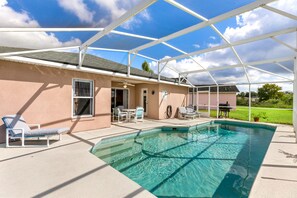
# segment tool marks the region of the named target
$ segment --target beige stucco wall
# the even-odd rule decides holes
[[[178,115],[178,107],[187,105],[187,101],[188,87],[184,87],[172,85],[162,84],[159,87],[159,119],[165,119],[167,118],[166,111],[168,105],[171,105],[172,107],[172,114],[171,118],[179,116]],[[165,91],[169,94],[166,96],[165,96],[161,93],[164,91]]]
[[[142,84],[137,84],[135,87],[135,96],[136,106],[142,106],[141,101],[141,91],[143,88],[147,88],[148,90],[148,99],[147,97],[148,102],[148,106],[147,117],[153,119],[159,119],[159,91],[158,93],[159,88],[159,84],[148,84],[144,83]],[[152,91],[154,91],[155,92],[153,96]]]
[[[113,82],[111,77],[101,75],[56,68],[33,65],[0,60],[0,117],[10,114],[22,114],[28,123],[39,123],[43,127],[69,127],[71,132],[83,131],[108,127],[111,125],[111,87],[123,88],[119,83]],[[148,113],[147,117],[153,119],[166,119],[166,107],[171,104],[173,112],[171,117],[177,117],[177,107],[187,105],[187,98],[188,88],[174,85],[162,84],[149,84],[145,82],[134,86],[128,86],[129,92],[129,108],[134,108],[141,105],[141,88],[148,88]],[[71,117],[72,99],[72,79],[75,78],[93,80],[95,85],[94,94],[95,95],[94,102],[94,117],[76,119]],[[0,142],[5,141],[5,128],[2,122],[0,122]],[[162,92],[166,90],[169,94],[164,98]],[[153,90],[156,93],[152,94]]]
[[[142,106],[141,103],[141,89],[146,88],[148,89],[148,113],[147,117],[153,119],[167,119],[166,110],[168,105],[172,105],[172,114],[171,118],[176,117],[177,117],[177,108],[181,106],[186,106],[187,102],[187,98],[188,88],[174,85],[162,84],[147,84],[143,83],[145,84],[137,84],[135,87],[135,94],[136,106]],[[164,97],[163,97],[162,91],[167,91],[168,95]],[[153,96],[152,91],[156,91],[154,95]]]
[[[81,131],[109,127],[111,123],[110,119],[111,93],[111,81],[110,77],[93,74],[40,66],[4,61],[0,61],[0,117],[9,114],[22,114],[28,123],[40,123],[42,127],[69,127],[72,132]],[[72,81],[73,78],[89,79],[94,80],[94,96],[94,110],[95,116],[90,118],[71,119]],[[5,129],[2,122],[0,122],[0,142],[4,142],[5,133]]]
[[[228,100],[228,103],[234,108],[232,109],[236,109],[236,93],[220,93],[219,96],[219,103],[226,103]],[[208,93],[199,93],[199,107],[201,107],[205,106],[206,109],[208,105]],[[212,109],[216,108],[217,94],[215,93],[211,93],[210,96],[210,103]]]

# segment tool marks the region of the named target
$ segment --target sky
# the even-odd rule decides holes
[[[58,28],[93,27],[104,28],[140,2],[140,0],[45,0],[0,0],[0,28],[19,27],[54,27]],[[115,30],[157,38],[161,38],[168,35],[201,22],[202,20],[180,10],[162,0],[158,1],[125,23],[115,29]],[[263,8],[260,8],[214,24],[217,29],[231,42],[244,39],[290,27],[297,27],[297,22]],[[35,49],[74,46],[80,45],[97,33],[95,32],[0,32],[0,46],[22,47]],[[230,48],[193,56],[194,61],[190,59],[179,59],[168,63],[168,65],[178,71],[188,71],[201,69],[197,62],[205,68],[217,67],[238,64],[238,60]],[[270,39],[234,47],[243,62],[249,62],[282,57],[295,56],[294,51]],[[169,44],[187,53],[223,44],[226,42],[210,27],[206,27],[168,41]],[[253,2],[255,0],[175,0],[179,3],[208,19],[215,17],[224,13]],[[91,46],[95,47],[130,50],[149,42],[148,40],[112,34],[108,34]],[[243,68],[233,68],[235,69],[222,70],[210,73],[218,83],[247,83],[247,78]],[[138,52],[158,60],[181,55],[181,52],[172,49],[162,44]],[[88,53],[127,65],[127,54],[123,53],[92,50],[88,50]],[[280,81],[284,79],[253,69],[248,68],[247,73],[252,82]],[[297,0],[278,0],[269,5],[297,16]],[[200,85],[214,83],[209,74],[205,72],[188,75],[188,79],[194,84]],[[291,73],[275,64],[258,65],[258,68],[293,78]],[[133,61],[132,67],[140,68],[143,61],[148,61],[152,69],[157,73],[157,63],[138,56]],[[276,37],[292,46],[296,47],[296,33]],[[178,77],[177,73],[167,68],[161,74],[168,77]],[[289,69],[293,70],[293,61],[281,63]],[[284,90],[292,90],[292,84],[280,84]],[[246,91],[248,86],[241,86],[241,90]],[[255,85],[253,89],[259,87]]]

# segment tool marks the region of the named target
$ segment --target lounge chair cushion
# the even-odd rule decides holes
[[[57,135],[68,132],[71,129],[67,128],[46,128],[44,129],[36,129],[28,131],[25,132],[25,137],[37,137],[46,136]],[[17,134],[16,136],[21,136],[21,134]]]
[[[179,113],[183,114],[187,114],[187,111],[185,107],[179,107]]]
[[[21,128],[24,129],[25,132],[31,130],[24,119],[21,115],[7,115],[2,118],[2,119],[6,127],[6,128],[19,129]],[[21,130],[9,130],[9,133],[14,136],[18,134],[21,134]]]

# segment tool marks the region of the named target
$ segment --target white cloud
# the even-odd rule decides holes
[[[145,10],[143,11],[123,24],[120,26],[123,27],[125,29],[132,30],[136,27],[140,27],[141,24],[145,21],[150,21],[151,19],[151,17],[148,11],[149,10]]]
[[[76,15],[82,23],[83,22],[92,23],[93,21],[94,12],[92,12],[88,9],[87,5],[82,1],[84,0],[58,0],[59,5],[66,10]]]
[[[253,37],[253,36],[277,30],[288,27],[296,26],[297,25],[296,21],[287,18],[278,14],[262,8],[258,8],[258,9],[248,12],[242,14],[236,17],[237,24],[237,28],[229,27],[225,30],[224,35],[232,41],[236,40],[240,40],[240,39]],[[297,16],[297,0],[281,0],[269,5],[277,8],[281,10],[285,10]]]
[[[79,39],[73,38],[68,41],[63,42],[58,39],[53,33],[37,32],[29,32],[25,33],[17,32],[0,32],[0,45],[3,46],[17,47],[32,48],[47,48],[54,47],[71,46],[78,45],[82,42]],[[7,2],[4,0],[0,0],[0,27],[40,27],[39,23],[31,18],[25,11],[18,12],[7,6]]]
[[[280,15],[264,9],[260,8],[243,14],[235,18],[237,22],[237,27],[227,27],[223,32],[224,36],[233,41],[251,37],[289,27],[297,27],[297,22]],[[243,60],[247,62],[257,60],[262,60],[279,57],[287,57],[288,55],[294,55],[294,52],[287,48],[269,39],[257,43],[236,47],[236,49]],[[223,49],[193,57],[202,65],[207,68],[210,67],[215,67],[238,64],[238,61],[230,49]],[[238,69],[222,70],[215,72],[211,72],[219,83],[247,82],[247,81],[243,68],[236,68]],[[283,79],[254,70],[249,69],[248,72],[252,82],[259,82],[278,81]],[[297,0],[281,0],[269,5],[284,10],[292,14],[297,15]],[[173,67],[180,71],[197,70],[197,66],[193,65],[190,61],[188,62],[184,60],[179,60],[175,62],[171,62],[171,67]],[[201,84],[214,83],[206,72],[202,73],[194,74],[188,76],[191,81],[196,84]],[[283,35],[281,39],[291,44],[296,42],[295,38],[297,34]],[[213,47],[221,44],[225,41],[218,44],[209,43],[207,47]],[[163,75],[171,75],[177,76],[171,72],[164,72]],[[290,76],[284,72],[279,74],[281,74]]]
[[[139,0],[128,0],[130,1],[124,0],[93,0],[99,7],[107,12],[107,14],[103,16],[101,16],[100,21],[95,24],[97,26],[105,26],[117,19],[126,12],[139,3]],[[149,21],[151,18],[150,13],[146,10],[145,10],[140,13],[132,18],[124,24],[122,26],[123,28],[128,29],[132,29],[136,26],[137,27],[145,21]]]
[[[217,37],[213,36],[208,37],[213,40],[216,40],[216,38]]]
[[[1,46],[20,47],[36,49],[49,48],[59,47],[72,46],[76,46],[81,44],[80,40],[76,38],[72,38],[71,40],[64,42],[60,41],[53,33],[37,32],[19,33],[13,32],[15,33],[9,32],[10,33],[4,32],[6,33],[2,32],[1,34],[0,32],[0,44]]]
[[[37,27],[39,26],[38,22],[30,18],[28,14],[25,12],[24,11],[19,13],[15,11],[11,8],[7,6],[7,1],[5,0],[0,0],[0,27]]]
[[[193,46],[197,49],[199,49],[201,46],[198,44],[193,44]]]
[[[3,5],[7,5],[8,2],[5,0],[0,0],[0,7],[5,6]]]
[[[110,16],[110,17],[112,21],[118,18],[122,15],[127,11],[120,3],[119,0],[95,0],[93,1],[102,8],[109,12]]]

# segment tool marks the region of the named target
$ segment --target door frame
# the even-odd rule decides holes
[[[115,99],[117,95],[116,94],[116,90],[127,90],[128,92],[128,110],[130,107],[130,89],[129,88],[115,87],[111,87],[111,91],[113,88],[115,91]],[[114,108],[116,107],[111,107]]]
[[[143,98],[144,94],[143,91],[146,90],[146,102],[147,100],[146,105],[146,109],[145,107],[146,111],[145,113],[144,111],[144,115],[147,116],[148,114],[148,96],[149,96],[148,92],[148,88],[141,88],[141,95],[140,93],[141,97],[141,101],[140,99],[141,103],[140,102],[141,105],[139,106],[142,106],[144,101],[143,102]]]

